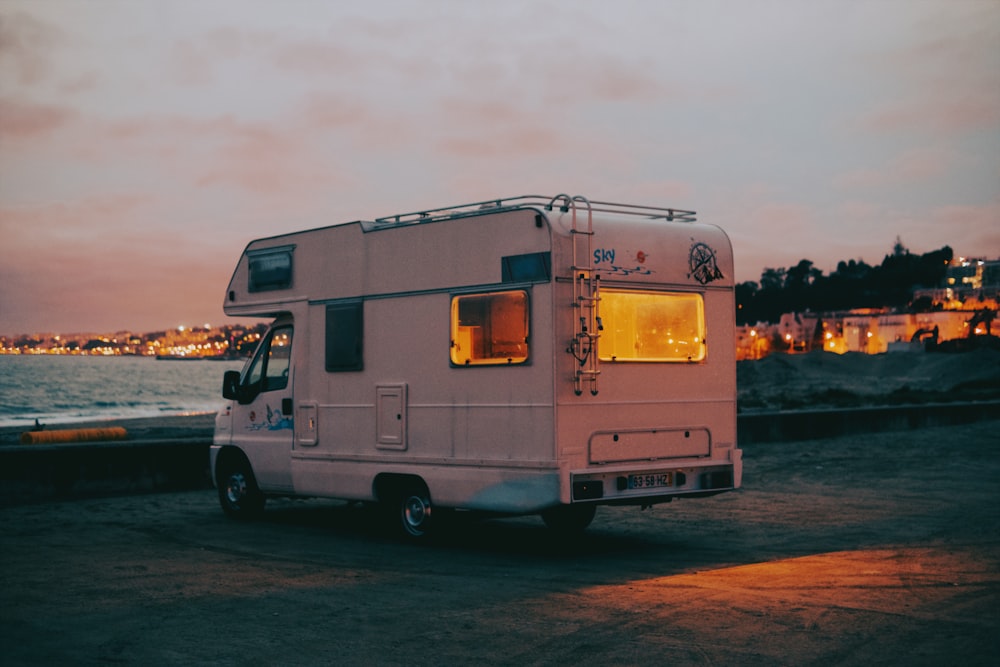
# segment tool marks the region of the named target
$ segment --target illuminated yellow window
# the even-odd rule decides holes
[[[451,362],[460,366],[499,364],[517,364],[526,362],[528,358],[529,321],[527,292],[522,290],[454,296],[451,305]]]
[[[604,361],[679,362],[694,362],[704,360],[706,355],[704,308],[702,296],[698,294],[605,289],[600,292],[600,311],[603,327],[599,341],[599,358]]]

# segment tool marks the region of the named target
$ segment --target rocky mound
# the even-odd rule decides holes
[[[978,349],[965,353],[951,354],[918,352],[869,355],[858,353],[837,354],[820,351],[797,355],[775,354],[760,360],[738,362],[737,370],[739,407],[741,411],[819,407],[851,407],[871,405],[1000,399],[1000,350]]]

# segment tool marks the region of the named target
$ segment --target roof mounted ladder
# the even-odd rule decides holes
[[[566,351],[573,355],[578,364],[574,374],[574,390],[577,396],[582,395],[585,386],[589,386],[590,393],[596,396],[598,392],[599,363],[598,354],[598,342],[603,326],[600,315],[600,277],[593,268],[593,208],[590,201],[584,197],[561,194],[554,197],[545,208],[552,211],[558,201],[561,212],[571,212],[573,292],[573,307],[578,309],[574,322],[574,336]],[[586,227],[582,229],[578,218],[584,206],[586,210]]]

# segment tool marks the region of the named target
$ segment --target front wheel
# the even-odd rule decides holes
[[[220,504],[224,512],[230,517],[240,519],[247,519],[259,516],[263,511],[265,503],[265,496],[259,489],[248,461],[241,457],[228,457],[218,464],[218,488]]]
[[[559,505],[543,511],[541,515],[544,522],[550,529],[561,534],[575,534],[580,533],[588,527],[596,515],[596,504],[573,504],[571,505]]]

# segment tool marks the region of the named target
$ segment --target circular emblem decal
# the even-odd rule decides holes
[[[723,274],[718,267],[716,253],[711,247],[704,243],[700,242],[695,242],[691,247],[689,257],[689,268],[690,272],[687,277],[692,277],[703,285],[716,280],[723,278]]]

